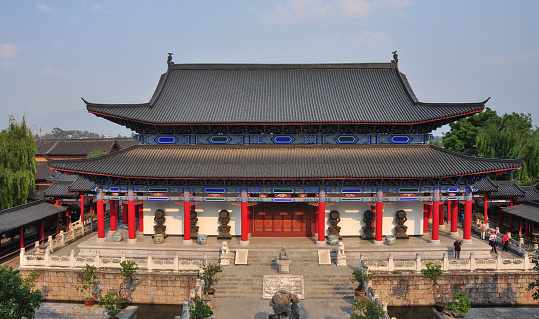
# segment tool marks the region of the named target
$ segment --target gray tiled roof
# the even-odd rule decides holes
[[[492,171],[516,169],[520,167],[522,160],[486,159],[466,156],[431,145],[380,145],[320,146],[314,147],[306,145],[274,146],[237,145],[215,146],[137,145],[98,158],[73,160],[50,160],[48,165],[61,171],[81,172],[86,174],[107,175],[134,178],[169,179],[195,178],[210,179],[232,178],[245,179],[277,179],[284,178],[293,179],[340,178],[371,179],[392,178],[396,179],[415,178],[442,178],[463,175],[480,174]]]
[[[50,170],[47,162],[38,162],[37,165],[37,170],[35,179],[38,180],[45,180],[50,179],[53,175],[57,174],[54,171]]]
[[[478,190],[478,192],[492,192],[497,191],[497,186],[491,179],[487,177],[475,183],[474,185]]]
[[[115,139],[65,139],[63,140],[58,140],[57,143],[46,152],[46,155],[53,156],[58,155],[85,156],[92,151],[99,150],[104,152],[108,152],[112,150],[115,143]]]
[[[81,176],[77,176],[77,179],[69,186],[69,190],[71,191],[88,192],[92,191],[92,187],[97,186],[92,182],[88,180]]]
[[[522,201],[527,202],[539,202],[539,192],[536,187],[537,187],[537,184],[530,186],[520,186],[520,188],[526,192],[525,196],[522,200]]]
[[[524,197],[525,195],[525,191],[520,188],[516,183],[516,180],[503,180],[499,181],[494,181],[498,186],[496,192],[492,192],[488,195],[493,198],[508,197]]]
[[[405,77],[400,73],[394,63],[366,63],[362,64],[173,64],[162,77],[150,102],[139,104],[100,104],[86,102],[88,111],[110,119],[125,119],[142,123],[165,124],[250,123],[254,124],[273,123],[318,123],[322,124],[341,123],[366,124],[372,123],[405,124],[420,123],[462,116],[482,111],[487,101],[472,103],[426,103],[417,101]]]
[[[32,202],[0,211],[0,233],[2,233],[21,226],[32,223],[41,219],[66,211],[66,207],[58,207],[40,200],[38,201]]]
[[[527,202],[529,203],[524,203],[510,207],[503,208],[503,211],[513,215],[521,217],[535,222],[539,222],[539,203],[531,203]]]
[[[44,196],[59,196],[72,197],[77,195],[76,191],[77,192],[87,192],[91,191],[95,184],[81,176],[75,175],[59,174],[54,177],[50,179],[52,183],[48,189],[44,192]]]

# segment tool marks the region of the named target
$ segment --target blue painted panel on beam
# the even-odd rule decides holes
[[[224,188],[205,188],[204,191],[206,193],[226,193],[226,189]]]
[[[168,201],[169,199],[169,197],[147,197],[147,200],[152,201]]]
[[[175,136],[159,136],[155,139],[158,144],[175,144],[177,140]]]
[[[294,140],[295,139],[291,136],[287,135],[276,135],[278,136],[274,136],[273,140],[275,144],[291,144]]]
[[[120,188],[121,187],[109,187],[108,191],[111,192],[119,192],[121,191]]]
[[[453,193],[460,192],[459,188],[457,187],[451,187],[447,189],[448,192]]]
[[[276,202],[292,202],[295,200],[292,198],[273,198],[273,200],[271,201]]]
[[[419,201],[419,198],[417,197],[403,197],[399,198],[399,201]]]
[[[342,190],[341,188],[341,193],[346,194],[358,194],[363,193],[363,190],[360,188],[343,188]]]
[[[405,135],[393,135],[391,139],[391,142],[394,144],[409,144],[411,140],[409,136]]]

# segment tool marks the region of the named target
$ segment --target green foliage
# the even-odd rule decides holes
[[[120,264],[122,268],[121,271],[121,275],[125,277],[129,277],[135,274],[139,268],[136,262],[132,261],[125,260],[120,263]]]
[[[199,296],[195,296],[191,301],[189,305],[189,313],[192,319],[202,319],[207,318],[213,315],[213,311],[212,311],[210,306],[200,297]]]
[[[449,124],[452,130],[444,135],[443,142],[445,148],[467,155],[476,156],[479,154],[476,146],[476,139],[479,132],[485,125],[486,121],[491,118],[496,118],[498,117],[496,112],[487,107],[485,111]]]
[[[202,267],[203,273],[202,271],[201,277],[205,282],[208,289],[213,284],[218,282],[219,278],[217,277],[217,273],[222,272],[223,270],[221,266],[217,264],[210,264],[212,263],[205,265]]]
[[[36,147],[36,143],[29,128],[27,126],[24,117],[20,124],[10,115],[8,128],[0,131],[0,210],[26,203],[27,198],[30,192],[34,189],[37,167],[35,157]]]
[[[33,272],[31,273],[29,278],[22,279],[21,274],[15,274],[12,267],[0,265],[0,318],[10,318],[19,319],[24,317],[28,319],[32,319],[35,318],[35,312],[43,300],[43,296],[40,290],[35,288],[35,281],[39,275]]]
[[[355,303],[351,306],[355,313],[351,314],[349,319],[377,319],[385,317],[385,313],[381,305],[374,301],[370,301],[368,298],[363,297],[359,298],[355,298]]]
[[[447,306],[446,305],[446,310],[450,311],[450,312],[458,314],[460,316],[462,316],[468,313],[471,308],[471,303],[469,299],[467,297],[467,292],[464,291],[454,292],[455,301],[451,304]]]
[[[441,270],[441,265],[435,265],[431,262],[429,262],[426,269],[422,269],[421,271],[423,278],[428,279],[433,281],[433,285],[437,284],[437,282],[443,273],[442,268]]]
[[[89,295],[85,298],[85,300],[89,300],[93,299],[92,295],[92,291],[95,285],[97,285],[97,276],[95,273],[96,268],[97,267],[86,264],[84,275],[84,283],[81,285],[73,285],[73,286],[77,291],[82,292],[86,291],[87,290],[89,291]]]
[[[107,293],[105,296],[101,297],[99,301],[99,305],[105,308],[107,312],[107,313],[110,317],[114,317],[115,316],[121,312],[122,303],[124,302],[123,298],[118,295],[114,293]]]
[[[352,273],[353,277],[351,279],[352,282],[358,282],[361,286],[365,281],[369,281],[374,277],[375,273],[369,270],[367,266],[364,266],[363,269],[357,270]]]
[[[477,212],[479,213],[474,213],[473,217],[473,221],[478,220],[482,223],[484,222],[484,215],[485,214]]]
[[[109,153],[99,150],[94,150],[87,154],[86,158],[92,158],[101,156],[106,155]]]

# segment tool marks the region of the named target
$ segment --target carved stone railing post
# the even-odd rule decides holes
[[[528,270],[533,269],[533,265],[530,269],[530,265],[529,256],[528,254],[524,254],[523,270]]]
[[[20,261],[19,262],[21,266],[25,266],[26,264],[25,248],[21,248],[20,251],[20,259],[19,257]]]
[[[502,259],[501,252],[498,252],[496,256],[496,270],[501,270],[502,268]]]
[[[470,271],[474,271],[476,268],[476,259],[473,252],[470,252]]]
[[[65,234],[63,230],[61,231],[60,232],[61,243],[62,247],[65,246]]]
[[[150,254],[147,259],[147,264],[148,272],[152,272],[153,266],[153,259],[151,254]]]
[[[75,266],[75,259],[74,250],[71,250],[69,260],[70,264],[70,268],[74,268]]]
[[[126,260],[126,254],[127,253],[123,252],[121,258],[121,262],[122,262]]]
[[[93,265],[97,268],[100,268],[101,266],[101,262],[100,257],[99,250],[96,251],[95,261],[95,265]]]
[[[39,240],[35,242],[35,248],[34,246],[35,251],[37,251],[40,245],[40,244]]]
[[[45,249],[44,262],[46,267],[50,266],[50,249],[48,247]]]
[[[173,265],[174,263],[174,269],[175,271],[179,271],[179,259],[178,255],[175,255]]]
[[[421,258],[419,253],[417,253],[416,256],[416,272],[419,273],[421,272],[422,266]]]
[[[393,255],[392,253],[389,253],[388,258],[388,270],[389,272],[393,272],[395,268],[394,260]]]
[[[519,254],[521,254],[522,256],[523,252],[524,238],[522,237],[520,237],[519,242],[518,250]]]
[[[54,246],[53,239],[52,235],[50,235],[48,236],[48,240],[50,251],[50,252],[54,252]]]
[[[446,252],[444,252],[443,255],[442,270],[444,271],[448,271],[449,269],[449,262],[448,253]]]

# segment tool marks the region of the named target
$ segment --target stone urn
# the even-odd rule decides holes
[[[332,246],[334,246],[338,244],[339,240],[339,236],[337,235],[329,235],[328,238],[328,244]]]
[[[164,243],[164,239],[165,235],[163,234],[155,234],[153,235],[154,243],[157,244],[162,244]]]
[[[207,242],[207,235],[205,234],[198,234],[197,239],[198,244],[203,245],[205,245]]]
[[[396,237],[392,235],[387,235],[385,238],[386,245],[391,245],[395,244],[396,241]]]
[[[114,231],[112,234],[112,238],[114,242],[119,242],[123,240],[123,233],[120,231]]]

